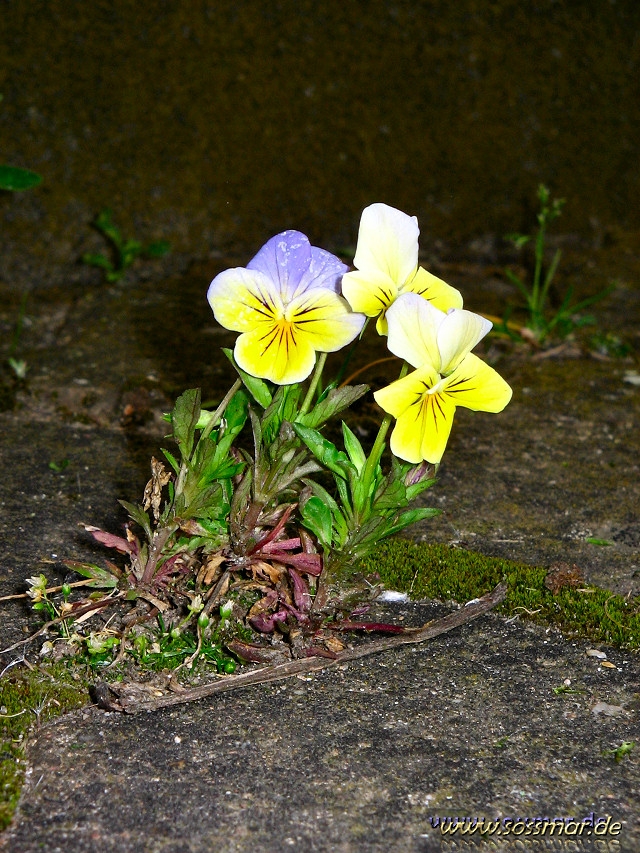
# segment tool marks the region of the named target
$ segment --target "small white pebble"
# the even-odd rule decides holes
[[[607,656],[606,653],[596,649],[591,648],[586,650],[586,655],[592,657],[602,660],[606,660]]]
[[[174,742],[177,744],[181,743],[182,740],[180,736],[176,735],[175,737],[174,735]]]
[[[409,601],[409,594],[401,592],[392,590],[384,590],[378,598],[378,601],[385,602],[400,602],[400,603]]]

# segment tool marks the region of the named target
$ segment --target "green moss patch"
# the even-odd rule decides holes
[[[557,627],[568,636],[583,636],[593,641],[630,649],[640,649],[640,599],[629,600],[605,590],[585,584],[577,588],[563,587],[556,595],[544,586],[547,569],[491,557],[444,545],[417,544],[405,539],[394,539],[381,544],[363,566],[368,572],[377,572],[386,588],[408,592],[413,599],[427,598],[462,602],[481,596],[503,580],[508,584],[508,593],[505,601],[497,611],[508,616],[515,616]]]
[[[87,684],[73,679],[65,665],[58,665],[46,671],[37,669],[27,670],[21,669],[9,670],[0,680],[0,832],[9,825],[19,797],[24,775],[23,752],[27,737],[34,728],[52,718],[88,703]]]

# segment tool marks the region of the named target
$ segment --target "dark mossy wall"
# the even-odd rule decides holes
[[[610,230],[640,229],[639,183],[640,5],[636,0],[494,0],[419,0],[328,2],[309,0],[7,0],[2,3],[2,54],[0,58],[0,160],[33,168],[45,175],[43,186],[27,194],[0,197],[2,278],[9,276],[17,252],[32,252],[43,266],[67,261],[83,251],[87,221],[104,206],[112,207],[118,221],[144,238],[167,236],[180,251],[202,256],[217,248],[255,247],[278,228],[298,227],[326,246],[354,241],[361,207],[378,199],[419,215],[423,231],[434,239],[457,241],[531,226],[537,184],[542,180],[568,199],[561,228],[589,238]]]

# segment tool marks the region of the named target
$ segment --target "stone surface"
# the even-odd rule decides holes
[[[619,834],[597,840],[586,835],[565,844],[548,836],[542,849],[636,851],[640,846],[637,802],[640,794],[637,748],[617,764],[611,752],[624,742],[639,741],[639,656],[602,648],[608,659],[595,658],[590,644],[492,616],[429,643],[349,664],[346,669],[246,690],[152,714],[128,717],[87,709],[39,729],[28,749],[28,778],[14,825],[3,837],[6,850],[125,851],[257,850],[428,851],[461,849],[435,825],[438,817],[518,818],[607,816],[623,825]],[[24,577],[55,569],[44,560],[100,556],[77,523],[86,521],[115,531],[125,518],[116,498],[137,499],[148,476],[149,457],[164,443],[161,415],[178,389],[200,382],[214,398],[230,380],[227,366],[215,352],[228,338],[215,328],[202,296],[214,268],[194,266],[188,275],[163,281],[133,279],[115,287],[87,288],[30,302],[21,350],[29,365],[28,384],[15,395],[16,408],[0,415],[2,553],[0,563],[3,595],[23,590]],[[446,514],[413,534],[437,541],[460,541],[477,550],[548,564],[559,557],[578,564],[589,579],[617,592],[637,594],[638,416],[640,389],[624,380],[634,361],[602,361],[569,349],[543,360],[493,341],[485,352],[515,387],[514,400],[501,416],[459,415],[438,484],[427,497]],[[602,310],[601,322],[637,344],[637,306],[633,292],[622,286]],[[463,268],[447,273],[472,305],[501,299],[501,281]],[[19,640],[28,611],[16,603],[4,605],[0,634],[4,645]],[[435,606],[399,603],[391,613],[417,624],[430,617]],[[516,850],[530,836],[493,838],[502,850]],[[613,544],[606,548],[587,544],[587,535],[607,537]],[[164,318],[185,318],[184,305],[194,305],[185,328]],[[57,474],[48,464],[67,459],[69,465]],[[367,430],[367,411],[358,413],[358,425]],[[167,345],[169,329],[179,343]]]

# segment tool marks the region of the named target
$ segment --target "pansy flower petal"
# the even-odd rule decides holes
[[[363,272],[356,270],[346,273],[342,278],[342,293],[354,311],[364,314],[369,317],[376,317],[382,315],[395,299],[398,293],[398,288],[394,281],[384,272],[377,270]],[[386,326],[385,331],[380,333],[386,333]]]
[[[423,268],[419,266],[414,277],[401,288],[401,292],[410,292],[415,293],[427,300],[436,308],[445,312],[452,308],[463,308],[463,297],[458,290]]]
[[[468,354],[453,372],[442,381],[442,393],[450,399],[457,405],[473,410],[495,413],[502,411],[512,398],[512,389],[508,384],[495,370],[473,354]]]
[[[364,209],[361,218],[356,252],[354,258],[354,266],[361,271],[370,272],[379,271],[385,273],[393,282],[400,285],[413,276],[418,264],[418,243],[419,229],[417,219],[385,204],[375,203]]]
[[[353,313],[344,299],[331,291],[324,289],[315,289],[311,288],[296,298],[286,307],[285,320],[291,324],[295,338],[304,337],[316,351],[333,352],[342,348],[352,341],[361,331],[365,318],[363,314]]]
[[[438,329],[446,318],[445,314],[434,307],[431,303],[414,293],[406,293],[400,295],[387,311],[386,318],[388,325],[388,349],[395,355],[417,368],[429,363],[435,371],[440,371],[440,354],[438,348]]]
[[[283,304],[279,293],[270,279],[263,273],[242,268],[233,268],[222,272],[214,278],[209,287],[207,297],[217,321],[227,329],[242,332],[250,331],[258,323],[283,312]]]
[[[450,309],[438,329],[437,343],[441,359],[440,373],[447,375],[453,371],[476,345],[492,329],[492,323],[483,317],[466,310],[456,309]]]
[[[312,259],[311,246],[307,237],[299,231],[290,230],[279,233],[267,241],[247,265],[247,269],[258,271],[273,282],[285,302],[293,298],[298,290],[301,280],[309,268]]]
[[[251,375],[260,378],[269,380],[279,385],[301,382],[309,376],[315,364],[316,356],[315,350],[306,338],[294,335],[292,326],[284,320],[269,324],[265,324],[239,336],[234,349],[234,357],[239,367]]]
[[[440,376],[429,367],[424,367],[374,393],[375,400],[383,409],[396,418],[396,424],[391,436],[390,445],[392,452],[398,457],[414,464],[424,460],[435,464],[441,460],[452,426],[456,405],[450,397],[431,390],[439,386]]]
[[[308,269],[303,275],[293,298],[304,291],[321,288],[330,290],[337,294],[339,293],[341,277],[348,271],[349,267],[328,251],[311,246],[311,259]]]

